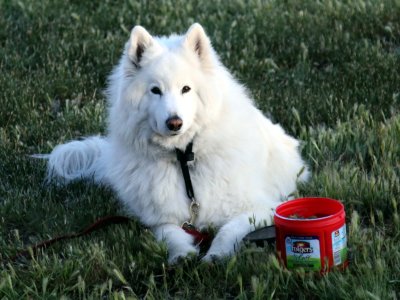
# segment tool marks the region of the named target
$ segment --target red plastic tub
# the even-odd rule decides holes
[[[288,269],[294,269],[300,267],[308,271],[319,271],[323,273],[330,270],[333,267],[344,268],[348,265],[347,254],[347,241],[344,205],[340,202],[333,199],[317,197],[294,199],[279,205],[276,209],[274,217],[276,232],[276,247],[282,261]]]

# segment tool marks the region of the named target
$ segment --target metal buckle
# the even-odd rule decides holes
[[[196,218],[197,218],[199,211],[200,205],[193,197],[192,199],[189,210],[190,210],[190,218],[189,222],[192,224],[194,224]]]
[[[199,213],[200,204],[193,198],[192,197],[189,209],[190,217],[190,219],[182,224],[182,228],[185,229],[195,229],[195,226],[193,225]]]

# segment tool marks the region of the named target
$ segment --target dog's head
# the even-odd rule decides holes
[[[120,63],[111,77],[109,91],[111,103],[110,116],[110,133],[115,132],[128,141],[135,142],[148,140],[168,148],[181,147],[188,143],[204,124],[204,114],[210,120],[217,109],[219,91],[214,78],[215,71],[219,64],[218,59],[213,50],[209,39],[200,24],[193,24],[185,34],[180,36],[174,35],[167,37],[153,37],[141,26],[134,27]]]

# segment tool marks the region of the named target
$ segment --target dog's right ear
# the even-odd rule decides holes
[[[146,31],[146,29],[141,26],[136,26],[132,29],[131,33],[127,52],[128,56],[134,65],[138,68],[140,67],[140,62],[145,51],[154,44],[154,40],[152,36]]]

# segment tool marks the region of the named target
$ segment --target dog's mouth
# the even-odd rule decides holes
[[[177,138],[184,133],[182,132],[162,132],[154,131],[154,138],[158,139],[162,139]]]
[[[163,137],[166,138],[174,136],[178,136],[182,134],[184,132],[182,131],[175,131],[163,130],[161,131],[157,130],[153,130],[154,134],[159,137]]]
[[[175,131],[173,132],[166,132],[162,133],[158,132],[154,132],[154,133],[151,139],[152,142],[166,149],[171,150],[177,148],[184,148],[193,138],[193,132],[189,131],[190,132],[184,131]]]
[[[177,136],[181,134],[181,132],[172,132],[168,134],[170,135],[168,136]]]

